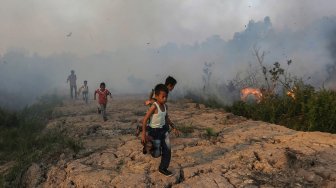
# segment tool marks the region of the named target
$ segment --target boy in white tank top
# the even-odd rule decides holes
[[[173,125],[169,118],[168,113],[168,108],[165,103],[166,103],[168,94],[168,88],[163,84],[158,84],[154,89],[156,101],[150,108],[147,112],[143,120],[142,125],[142,135],[141,140],[144,145],[146,141],[146,129],[148,129],[148,136],[152,137],[153,146],[152,153],[151,153],[153,157],[161,157],[161,162],[159,168],[159,172],[167,176],[171,176],[174,174],[168,170],[171,158],[171,149],[168,130],[166,125]],[[149,126],[147,128],[147,123],[150,118]],[[175,127],[172,128],[175,129]]]
[[[168,76],[165,81],[165,85],[168,89],[168,92],[171,92],[174,88],[177,83],[176,79],[171,76]],[[150,107],[156,100],[154,92],[154,89],[152,89],[149,95],[149,99],[145,101],[145,105],[149,107],[150,109]],[[142,131],[142,127],[141,125],[143,121],[143,120],[144,119],[140,120],[140,125],[138,124],[136,128],[136,132],[135,135],[138,136]],[[178,135],[179,133],[179,132],[175,130],[177,129],[173,129],[174,133]],[[174,126],[173,124],[172,127]],[[169,130],[169,127],[168,128]]]
[[[88,104],[88,95],[89,91],[87,83],[87,80],[85,80],[84,82],[84,86],[83,84],[79,89],[77,93],[79,94],[82,93],[83,100],[87,103],[85,104]]]

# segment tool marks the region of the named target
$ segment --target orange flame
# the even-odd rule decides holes
[[[246,98],[250,95],[254,95],[256,99],[256,101],[259,103],[260,102],[262,97],[262,93],[260,89],[258,88],[245,88],[241,90],[241,99],[242,101],[246,101]]]
[[[293,89],[290,90],[286,92],[288,93],[286,93],[287,95],[288,96],[292,98],[293,99],[295,99],[295,95]]]

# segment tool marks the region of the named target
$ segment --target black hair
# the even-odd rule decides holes
[[[84,80],[84,83],[88,81],[86,80]]]
[[[165,84],[166,86],[171,85],[175,86],[177,82],[176,79],[172,78],[174,77],[168,76],[165,81]]]
[[[169,91],[167,87],[165,86],[167,85],[162,84],[159,84],[155,86],[154,91],[155,95],[159,95],[160,93],[160,91],[166,92],[168,95]]]
[[[101,81],[100,86],[106,86],[104,82],[102,82]]]

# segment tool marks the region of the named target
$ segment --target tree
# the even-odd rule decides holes
[[[212,75],[212,65],[214,64],[213,62],[209,63],[205,62],[204,64],[203,71],[203,77],[202,75],[203,81],[203,85],[204,83],[203,89],[204,91],[209,88],[210,84],[210,80]]]

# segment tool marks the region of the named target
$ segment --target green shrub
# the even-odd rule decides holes
[[[215,95],[209,94],[209,93],[206,95],[198,95],[193,92],[189,91],[187,91],[186,95],[184,97],[198,103],[203,104],[207,107],[214,108],[222,108],[224,107],[222,102],[220,102],[220,99]]]
[[[336,93],[332,91],[324,90],[320,90],[322,91],[318,92],[312,97],[310,99],[307,103],[307,123],[308,125],[307,130],[312,131],[322,131],[327,132],[336,133]]]
[[[12,112],[4,110],[0,110],[0,158],[1,162],[15,161],[16,163],[14,167],[6,174],[0,174],[0,179],[1,185],[8,187],[19,187],[20,180],[21,176],[30,165],[33,162],[37,162],[44,158],[48,158],[54,155],[58,155],[68,149],[77,153],[82,146],[79,142],[65,136],[56,130],[52,130],[44,131],[47,121],[51,118],[52,112],[55,106],[61,104],[61,98],[54,96],[44,96],[35,104],[17,112]]]
[[[223,105],[220,101],[219,103],[219,99],[217,97],[213,96],[206,99],[202,99],[205,100],[200,103],[203,103],[206,107],[215,108],[222,108],[223,106]]]
[[[317,92],[311,85],[306,85],[301,82],[296,84],[294,92],[295,96],[295,100],[285,94],[281,95],[266,96],[260,103],[250,104],[240,101],[235,102],[232,106],[225,108],[229,111],[235,114],[256,120],[260,120],[278,124],[297,130],[308,131],[321,131],[335,133],[336,131],[336,93],[333,91],[323,89]]]
[[[205,131],[206,131],[206,135],[208,138],[213,137],[219,135],[212,129],[214,128],[206,128]]]
[[[20,177],[31,164],[32,163],[40,160],[43,158],[52,158],[56,156],[58,157],[61,153],[65,152],[65,150],[69,149],[77,153],[82,147],[80,143],[65,136],[55,130],[51,130],[46,133],[32,137],[27,140],[27,144],[22,145],[19,149],[12,149],[17,151],[16,152],[12,159],[15,159],[17,162],[15,166],[11,169],[9,173],[4,176],[5,179],[10,185],[15,187],[19,185],[20,180],[19,179]]]
[[[195,131],[195,128],[192,124],[191,122],[189,125],[185,124],[182,124],[176,125],[177,129],[185,136],[189,136],[191,134]]]
[[[4,178],[1,174],[0,177],[0,187],[3,187],[5,183],[4,180]]]

